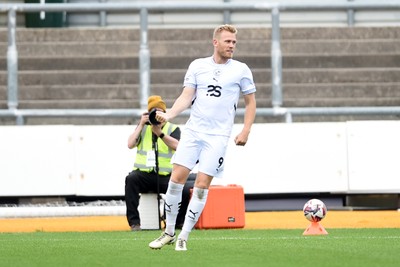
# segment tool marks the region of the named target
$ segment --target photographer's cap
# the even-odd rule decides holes
[[[161,96],[155,95],[148,97],[148,111],[150,112],[152,109],[157,108],[162,109],[165,113],[166,111],[166,105],[164,101],[162,100]]]

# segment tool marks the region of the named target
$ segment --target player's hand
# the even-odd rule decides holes
[[[167,114],[161,111],[157,111],[156,114],[155,118],[161,123],[167,122],[168,121],[168,117]]]
[[[243,132],[240,133],[236,136],[234,140],[236,145],[240,146],[244,146],[247,142],[248,138],[248,134],[247,134]]]

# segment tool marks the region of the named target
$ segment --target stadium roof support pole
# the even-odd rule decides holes
[[[224,24],[231,24],[231,14],[230,10],[224,10],[223,13],[224,20]],[[232,0],[224,0],[224,3],[228,3]]]
[[[272,92],[272,107],[280,107],[282,104],[282,55],[280,45],[280,38],[279,9],[275,7],[271,10],[272,22],[272,33],[271,54],[271,58]]]
[[[140,109],[146,109],[147,105],[147,100],[150,93],[150,52],[148,46],[148,11],[145,7],[140,10],[140,25],[141,29],[140,34],[141,34],[140,39],[139,63],[140,69]]]
[[[355,22],[354,13],[354,9],[348,9],[347,12],[347,20],[348,26],[352,27],[353,25],[354,27]],[[355,1],[353,0],[346,0],[349,2]]]
[[[7,85],[8,99],[7,104],[9,109],[12,110],[16,109],[18,106],[18,56],[16,44],[16,10],[13,8],[11,8],[8,13],[8,39],[7,62],[7,66],[8,76]]]
[[[104,27],[107,26],[107,14],[105,10],[101,10],[99,13],[100,20],[99,23],[100,27]],[[107,0],[99,0],[99,3],[106,3]]]

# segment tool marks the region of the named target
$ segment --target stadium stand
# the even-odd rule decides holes
[[[301,10],[281,12],[281,41],[283,73],[283,107],[317,107],[398,106],[400,101],[399,84],[399,32],[398,9],[373,11],[369,10],[353,11],[350,19],[350,10],[309,11]],[[68,28],[24,28],[25,18],[22,13],[17,14],[17,35],[19,79],[19,109],[94,109],[103,108],[108,109],[139,108],[139,50],[140,44],[139,15],[125,12],[102,12],[72,13],[66,14]],[[210,29],[224,21],[224,14],[218,12],[202,16],[202,12],[195,16],[191,13],[157,12],[149,15],[149,46],[151,58],[151,93],[164,95],[170,106],[180,91],[184,72],[193,58],[210,55]],[[231,12],[229,20],[239,27],[241,39],[235,57],[244,61],[253,69],[258,89],[258,107],[271,107],[271,25],[270,16],[263,12]],[[78,118],[32,117],[25,120],[26,125],[49,124],[134,124],[137,118]],[[7,27],[0,29],[0,109],[7,109]],[[292,121],[340,121],[356,119],[399,119],[396,115],[362,116],[297,116]],[[269,122],[282,121],[282,117],[267,117],[257,116],[257,122]],[[15,124],[15,118],[0,118],[1,124]],[[6,25],[6,13],[0,13],[0,25]],[[71,0],[65,3],[85,3],[89,1]],[[214,2],[241,2],[236,0],[226,1],[219,0]],[[19,0],[5,3],[24,3]],[[349,28],[349,21],[356,24]],[[277,0],[277,3],[292,2]],[[92,0],[93,3],[105,1]]]
[[[139,72],[138,68],[139,30],[122,28],[71,28],[51,29],[47,28],[33,29],[19,28],[17,33],[19,60],[19,108],[39,109],[52,108],[139,108]],[[400,27],[334,27],[324,28],[281,28],[281,44],[283,56],[283,107],[381,106],[398,106],[400,102],[400,66]],[[152,93],[163,95],[170,106],[179,94],[184,73],[191,60],[197,57],[208,56],[210,52],[210,29],[171,29],[149,29],[149,47],[151,55],[151,87]],[[237,49],[236,58],[248,63],[253,70],[258,88],[257,97],[259,107],[271,107],[270,38],[270,29],[265,27],[239,28],[241,41]],[[25,124],[130,124],[133,118],[27,118]],[[0,108],[7,108],[7,74],[6,69],[7,33],[6,29],[0,29],[0,93]],[[340,116],[314,117],[296,117],[294,121],[348,120],[353,118]],[[277,121],[281,118],[257,118],[257,122]],[[14,118],[2,118],[2,124],[15,124]],[[397,116],[385,116],[384,119],[397,119]],[[380,119],[376,117],[367,119]]]

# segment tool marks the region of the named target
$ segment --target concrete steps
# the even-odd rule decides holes
[[[310,68],[305,69],[285,69],[282,71],[283,83],[299,84],[332,83],[372,83],[395,82],[400,82],[400,68]],[[134,85],[139,83],[139,71],[135,69],[130,70],[88,70],[84,71],[70,70],[51,70],[39,72],[37,71],[23,71],[19,72],[19,86],[30,85],[69,85],[98,84],[103,85],[107,84],[111,85],[130,84]],[[152,69],[151,73],[152,83],[171,84],[181,84],[185,71],[181,69]],[[254,80],[258,84],[271,82],[271,71],[268,69],[260,69],[252,68]],[[0,74],[0,84],[6,84],[7,78],[6,72],[2,71]]]
[[[137,70],[139,67],[139,57],[129,56],[98,56],[94,57],[84,56],[64,57],[60,56],[54,57],[25,57],[19,58],[18,66],[20,71],[61,70],[89,70],[118,69]],[[284,69],[313,68],[394,68],[400,67],[400,54],[385,54],[333,55],[283,55],[282,64]],[[187,67],[193,58],[180,56],[175,57],[171,56],[165,56],[161,57],[153,57],[151,60],[151,67],[155,69],[179,69],[185,72]],[[270,55],[254,55],[252,56],[247,55],[234,57],[237,59],[248,64],[252,68],[265,68],[269,69],[271,61]],[[7,62],[5,58],[0,63],[0,71],[5,71]]]
[[[310,54],[323,56],[330,55],[358,55],[387,54],[389,53],[396,54],[400,52],[400,41],[393,39],[363,40],[282,40],[281,44],[281,48],[283,56],[306,55]],[[18,43],[17,47],[19,56],[23,58],[32,56],[36,58],[41,57],[77,57],[82,56],[86,57],[102,55],[115,56],[120,57],[124,55],[137,57],[141,44],[137,41],[105,41],[103,42],[71,42],[67,43],[61,42],[31,43]],[[196,41],[188,41],[173,40],[169,41],[155,41],[149,44],[149,49],[152,56],[159,57],[188,57],[189,55],[193,58],[207,56],[211,54],[210,49],[210,42],[202,40]],[[236,57],[261,55],[266,56],[270,54],[271,46],[269,40],[247,40],[239,43],[235,55]],[[0,45],[0,54],[6,54],[8,44],[4,43]]]
[[[120,28],[90,28],[32,29],[18,28],[17,33],[19,80],[19,108],[139,108],[139,60],[140,37],[138,29]],[[391,106],[400,106],[400,27],[338,27],[336,28],[281,28],[283,79],[283,107]],[[151,93],[163,95],[170,107],[180,93],[184,74],[190,62],[195,58],[209,56],[212,52],[211,39],[212,29],[150,29],[148,34],[151,59]],[[271,107],[271,90],[270,49],[271,31],[267,28],[239,28],[239,41],[235,58],[248,64],[252,70],[258,90],[257,95],[258,107]],[[7,38],[7,29],[0,29],[0,108],[7,108],[7,74],[6,70]],[[24,123],[31,124],[42,124],[48,121],[62,123],[73,121],[77,124],[116,123],[135,123],[136,118],[93,119],[75,118],[31,118]],[[327,120],[327,117],[302,116],[293,121],[310,121]],[[357,118],[353,116],[332,116],[329,120],[347,120]],[[259,122],[269,121],[273,122],[282,119],[256,117]],[[10,120],[3,119],[0,122],[6,123]],[[239,104],[243,106],[242,98]]]
[[[16,38],[18,42],[86,42],[119,41],[140,41],[140,34],[139,29],[126,27],[107,28],[18,28],[16,32]],[[291,28],[285,27],[280,30],[282,40],[351,40],[382,39],[400,39],[400,28],[395,26],[379,27],[369,27],[365,26],[359,27],[345,27],[295,27]],[[150,28],[148,32],[148,37],[149,41],[181,40],[186,41],[202,40],[211,41],[213,28],[201,28],[189,29],[182,28],[178,29],[165,27],[163,28]],[[243,27],[239,29],[240,42],[247,40],[271,40],[271,29],[266,27]],[[0,34],[0,42],[7,42],[7,35]],[[1,27],[1,32],[7,33],[7,29]]]
[[[107,84],[77,85],[21,85],[19,93],[20,99],[19,104],[20,108],[48,108],[139,108],[139,90],[138,85],[121,85]],[[394,106],[398,105],[400,97],[400,82],[383,82],[378,85],[367,83],[329,83],[301,84],[291,83],[285,84],[283,92],[284,106],[292,107],[357,106]],[[166,95],[165,99],[168,106],[172,105],[176,98],[180,93],[180,84],[153,84],[152,89],[155,94]],[[259,83],[258,88],[257,98],[259,107],[271,107],[271,85],[267,83]],[[0,91],[2,95],[6,94],[7,90],[5,86],[0,86]],[[0,108],[6,108],[6,101],[0,101]],[[241,99],[240,104],[244,104]]]

